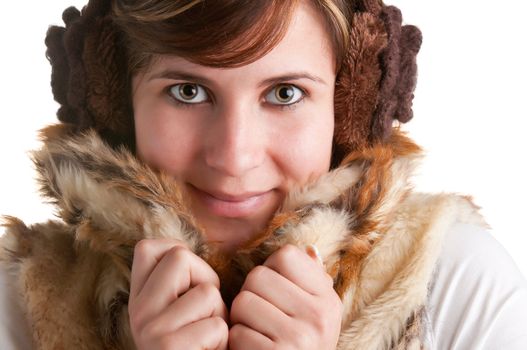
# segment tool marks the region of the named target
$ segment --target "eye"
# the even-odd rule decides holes
[[[273,88],[266,96],[266,101],[272,104],[279,105],[291,105],[298,102],[303,98],[305,93],[297,87],[293,85],[282,84]]]
[[[187,83],[172,85],[169,90],[170,94],[177,100],[182,103],[193,104],[203,103],[209,99],[209,97],[205,89],[201,86],[197,84]]]

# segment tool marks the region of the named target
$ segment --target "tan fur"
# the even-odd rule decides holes
[[[412,193],[409,178],[420,155],[420,149],[403,135],[395,131],[387,144],[363,148],[347,156],[341,166],[302,189],[293,190],[267,228],[233,254],[225,255],[205,240],[200,229],[185,206],[185,199],[176,181],[165,174],[155,172],[124,150],[116,152],[102,142],[95,132],[73,137],[65,128],[52,127],[44,131],[45,147],[34,155],[44,194],[56,202],[64,223],[56,221],[27,227],[15,218],[6,218],[7,233],[1,239],[0,257],[8,266],[23,300],[37,349],[133,349],[128,322],[127,304],[133,248],[138,240],[145,238],[171,237],[185,241],[194,252],[202,257],[217,271],[222,283],[222,294],[228,304],[237,293],[247,273],[284,244],[294,244],[302,248],[313,243],[318,247],[327,271],[334,279],[334,285],[344,304],[342,328],[338,349],[420,349],[422,329],[419,313],[426,301],[427,289],[441,246],[443,235],[456,220],[484,224],[474,206],[465,198],[446,194],[432,195]]]

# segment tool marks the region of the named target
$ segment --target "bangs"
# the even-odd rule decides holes
[[[248,0],[212,1],[201,0],[183,1],[166,0],[160,1],[131,1],[119,0],[114,2],[113,13],[115,23],[125,34],[131,58],[130,66],[131,70],[141,69],[155,55],[177,55],[195,63],[212,67],[233,67],[245,65],[262,57],[274,48],[285,35],[299,0]]]

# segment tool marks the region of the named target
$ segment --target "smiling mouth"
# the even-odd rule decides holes
[[[211,191],[202,190],[190,184],[189,185],[191,195],[198,201],[199,205],[205,207],[210,214],[217,216],[229,218],[239,218],[253,215],[259,212],[260,210],[269,199],[272,191],[246,193],[239,195],[233,195]]]

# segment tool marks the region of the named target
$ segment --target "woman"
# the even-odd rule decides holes
[[[354,2],[307,1],[289,2],[137,2],[91,0],[81,15],[71,8],[64,13],[66,28],[51,27],[46,41],[53,68],[52,88],[61,108],[58,115],[63,124],[42,130],[45,147],[34,155],[44,193],[56,201],[63,221],[27,227],[14,217],[7,221],[7,234],[2,239],[2,259],[16,286],[37,348],[201,348],[262,349],[271,348],[326,349],[443,347],[454,344],[459,348],[525,346],[525,332],[514,326],[512,312],[525,307],[525,287],[513,280],[491,298],[476,296],[474,306],[466,306],[471,293],[460,291],[447,263],[461,259],[455,249],[457,236],[477,237],[485,223],[468,200],[454,196],[411,193],[408,177],[420,155],[419,148],[392,126],[393,119],[408,121],[415,78],[415,57],[420,45],[420,32],[413,26],[402,27],[399,10],[374,1]],[[453,327],[461,318],[453,312],[463,304],[468,318],[483,304],[491,310],[500,304],[492,323],[475,329],[469,324]]]

